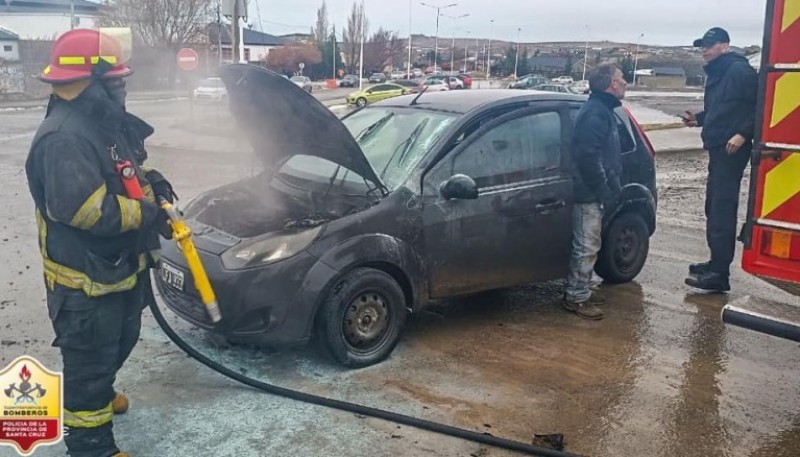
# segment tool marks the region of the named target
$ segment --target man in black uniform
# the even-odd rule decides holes
[[[694,46],[703,49],[703,56],[707,63],[705,70],[708,76],[706,84],[704,111],[696,114],[687,111],[684,121],[688,126],[701,127],[704,147],[709,153],[709,172],[707,184],[705,211],[707,219],[706,236],[711,255],[710,262],[690,265],[690,275],[685,281],[688,286],[704,290],[721,292],[730,291],[729,275],[735,252],[737,219],[741,182],[752,151],[752,141],[754,137],[758,82],[757,74],[744,56],[730,51],[730,38],[727,32],[720,28],[712,28],[701,38],[694,42]]]
[[[114,391],[115,376],[139,340],[142,309],[154,300],[148,270],[154,266],[159,246],[158,232],[169,235],[165,214],[156,203],[159,196],[171,200],[171,186],[159,173],[142,167],[145,158],[144,141],[154,130],[142,120],[126,112],[124,78],[133,72],[122,63],[123,55],[117,42],[95,30],[78,29],[66,33],[57,40],[52,50],[51,63],[39,77],[54,87],[45,118],[34,139],[26,164],[29,187],[35,203],[49,314],[56,336],[53,345],[60,348],[64,368],[66,445],[72,457],[127,456],[116,447],[112,429],[113,414],[126,412],[128,399]]]

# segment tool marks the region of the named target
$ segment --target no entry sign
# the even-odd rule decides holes
[[[199,61],[199,57],[196,51],[190,48],[183,48],[178,52],[177,57],[177,63],[178,67],[182,70],[189,71],[195,70],[197,68]]]

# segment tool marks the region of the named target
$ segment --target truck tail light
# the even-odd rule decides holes
[[[764,228],[761,245],[761,253],[767,256],[789,260],[796,260],[800,261],[800,233],[791,231],[768,229]]]

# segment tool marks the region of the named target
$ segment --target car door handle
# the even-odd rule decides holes
[[[566,206],[566,202],[563,200],[556,201],[552,201],[544,202],[538,204],[534,206],[534,210],[538,213],[547,213],[562,208]]]

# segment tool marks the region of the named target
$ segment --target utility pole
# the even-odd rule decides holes
[[[635,61],[634,71],[633,78],[633,85],[636,86],[637,84],[637,76],[636,74],[638,70],[638,65],[639,49],[641,40],[645,34],[641,33],[639,37],[637,43]]]
[[[241,25],[239,21],[239,17],[240,13],[239,9],[240,3],[238,0],[233,0],[232,32],[231,36],[232,54],[232,62],[238,62],[241,60],[240,51],[240,35],[239,30]]]
[[[364,73],[363,69],[364,51],[365,29],[364,31],[365,17],[365,11],[364,0],[362,0],[361,4],[360,15],[361,13],[360,22],[360,27],[361,41],[360,46],[359,79],[359,91],[363,90],[363,79]]]
[[[335,81],[336,79],[336,39],[337,39],[336,35],[335,26],[332,35],[332,77]]]
[[[589,29],[589,25],[585,25],[586,31],[586,39],[585,50],[583,66],[583,75],[582,80],[585,81],[586,79],[587,64],[588,56],[588,41]]]
[[[407,79],[411,80],[411,69],[412,65],[411,61],[412,55],[412,14],[413,0],[409,0],[409,27],[408,48],[408,52],[407,71],[406,75]]]
[[[222,26],[221,21],[221,2],[217,4],[217,14],[218,36],[217,44],[218,56],[218,68],[222,68],[222,49],[221,30]]]
[[[518,71],[519,55],[520,33],[522,29],[521,30],[521,26],[518,30],[516,47],[515,58],[514,80],[516,81],[518,78]]]
[[[470,31],[466,31],[467,36],[464,41],[465,45],[464,59],[463,72],[467,74],[467,68],[469,39]]]
[[[70,2],[70,30],[74,30],[75,26],[75,2],[76,1],[72,0]]]
[[[421,1],[421,5],[426,6],[432,8],[436,10],[436,23],[435,46],[434,54],[433,71],[434,75],[437,69],[438,61],[438,46],[439,24],[439,18],[441,14],[441,10],[444,9],[457,6],[459,3],[454,3],[443,6],[432,5]]]
[[[495,20],[490,20],[489,36],[487,49],[486,62],[486,79],[488,80],[491,75],[491,43],[492,27]]]

